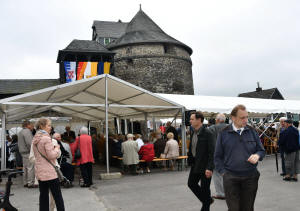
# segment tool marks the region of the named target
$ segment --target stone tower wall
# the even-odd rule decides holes
[[[167,44],[168,45],[158,44],[145,44],[141,45],[137,45],[120,47],[112,50],[116,53],[114,60],[115,62],[114,66],[115,68],[115,76],[152,92],[157,93],[182,94],[194,94],[192,72],[192,62],[189,53],[184,49],[178,46]]]

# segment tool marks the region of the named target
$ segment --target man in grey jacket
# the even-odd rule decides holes
[[[24,187],[26,187],[30,188],[35,187],[34,182],[35,181],[34,164],[30,162],[29,161],[29,157],[33,135],[32,136],[33,125],[32,123],[28,121],[24,121],[22,125],[23,129],[19,132],[18,137],[18,145],[19,151],[22,157],[23,163],[23,172],[24,170],[23,177],[23,181]]]
[[[223,177],[216,169],[213,171],[213,175],[212,177],[215,187],[216,195],[211,196],[216,199],[225,199],[225,195],[223,185]],[[227,125],[225,122],[226,118],[224,114],[220,113],[216,115],[216,124],[211,126],[209,128],[213,135],[214,139],[214,146],[216,146],[216,142],[219,132],[224,129]]]

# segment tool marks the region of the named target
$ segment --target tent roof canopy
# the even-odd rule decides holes
[[[71,116],[88,120],[96,120],[105,119],[105,80],[107,80],[107,86],[109,114],[109,118],[116,117],[140,116],[144,116],[145,113],[159,113],[172,110],[172,113],[176,113],[182,106],[139,87],[133,85],[129,83],[110,75],[103,74],[98,76],[73,82],[47,88],[0,100],[1,111],[6,113],[7,121],[11,121],[23,119],[48,110],[52,110],[58,112]]]
[[[252,113],[262,113],[266,114],[277,113],[284,113],[288,112],[300,114],[300,101],[294,100],[283,100],[261,99],[254,98],[236,97],[210,96],[190,95],[165,94],[158,94],[163,98],[171,100],[176,103],[184,106],[188,110],[196,110],[204,112],[225,113],[230,115],[231,111],[236,105],[241,104],[245,105],[248,111]]]

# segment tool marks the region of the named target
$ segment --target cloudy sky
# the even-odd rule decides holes
[[[0,23],[1,31],[0,35],[1,57],[0,79],[20,79],[59,78],[59,70],[56,61],[58,50],[65,48],[74,39],[91,39],[92,35],[91,27],[94,20],[116,21],[120,19],[125,22],[129,22],[138,11],[141,2],[142,8],[166,33],[188,45],[193,49],[192,59],[195,94],[201,95],[234,96],[242,92],[254,91],[258,80],[264,89],[277,87],[286,99],[300,99],[300,29],[299,25],[300,15],[300,1],[294,0],[194,0],[185,1],[169,0],[126,0],[103,1],[97,0],[25,0],[12,0],[8,1],[0,1]]]

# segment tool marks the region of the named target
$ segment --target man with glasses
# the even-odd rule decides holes
[[[223,182],[227,206],[229,211],[253,211],[258,186],[258,182],[260,174],[257,169],[257,164],[259,160],[261,161],[265,155],[265,151],[255,129],[247,125],[248,119],[248,113],[244,105],[238,105],[231,111],[231,116],[233,123],[226,127],[220,132],[217,140],[214,158],[215,158],[215,165],[218,172],[223,175]]]

